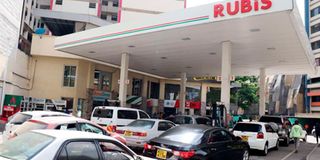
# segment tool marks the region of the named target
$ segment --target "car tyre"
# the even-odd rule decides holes
[[[266,143],[264,147],[264,150],[262,151],[262,155],[265,156],[268,154],[268,144]]]
[[[245,149],[243,155],[243,160],[249,160],[250,158],[249,149]]]
[[[275,150],[279,150],[280,143],[279,140],[278,140],[275,147]]]

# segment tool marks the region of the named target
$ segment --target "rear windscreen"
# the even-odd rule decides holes
[[[261,128],[262,126],[258,124],[249,124],[243,123],[240,123],[236,124],[236,125],[233,130],[235,131],[250,132],[257,132],[261,131]]]
[[[30,121],[28,121],[26,122],[18,128],[15,132],[18,136],[19,135],[28,131],[40,129],[46,129],[48,125],[43,123],[39,123]]]
[[[21,113],[18,113],[15,115],[14,116],[9,123],[18,125],[23,123],[32,118],[32,116],[30,115],[25,114]]]
[[[109,109],[95,109],[93,115],[93,117],[106,118],[112,118],[113,114],[113,110]]]

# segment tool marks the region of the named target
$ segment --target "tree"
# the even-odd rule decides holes
[[[235,103],[240,107],[245,110],[246,109],[253,104],[254,104],[258,103],[259,99],[258,94],[257,94],[259,89],[258,84],[258,78],[254,76],[243,76],[241,77],[236,77],[235,82],[241,84],[241,87],[233,90],[231,94],[231,102],[234,103]]]

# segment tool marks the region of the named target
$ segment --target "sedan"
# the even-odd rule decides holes
[[[152,139],[147,143],[145,144],[143,154],[144,156],[160,159],[181,160],[185,159],[204,160],[220,159],[249,160],[249,146],[247,142],[242,141],[240,137],[236,137],[228,131],[224,129],[220,128],[216,128],[203,125],[182,125],[173,128],[165,132],[158,137]]]
[[[117,140],[111,137],[97,134],[80,132],[78,131],[70,131],[48,130],[36,130],[34,131],[28,132],[11,140],[7,141],[0,145],[0,159],[3,160],[13,159],[26,160],[66,160],[64,159],[73,160],[142,160],[146,160],[150,159],[138,155]]]
[[[272,148],[279,149],[279,138],[278,133],[274,130],[270,124],[262,122],[242,122],[236,124],[233,130],[233,134],[242,138],[243,140],[248,142],[250,146],[250,149],[253,149],[261,151],[263,155],[267,155],[270,148],[271,149]]]
[[[139,119],[141,120],[136,120],[128,124],[127,126],[123,127],[118,127],[116,131],[116,133],[117,133],[123,136],[126,140],[128,146],[132,147],[143,148],[145,143],[151,139],[157,137],[164,132],[171,128],[176,126],[175,124],[170,121],[157,119]]]

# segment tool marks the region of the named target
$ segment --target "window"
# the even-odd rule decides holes
[[[114,1],[113,4],[114,7],[118,7],[119,3],[118,5],[118,1]]]
[[[108,6],[108,1],[106,0],[102,0],[102,5],[107,6]]]
[[[265,125],[266,132],[273,133],[274,131],[270,125]]]
[[[32,118],[32,116],[27,114],[24,114],[19,112],[18,114],[17,112],[9,122],[11,124],[17,125],[22,124],[28,120]]]
[[[135,96],[141,96],[142,92],[142,80],[140,79],[133,78],[132,83],[132,95]]]
[[[200,117],[195,119],[197,123],[198,124],[211,125],[212,125],[212,121],[208,118],[202,118]]]
[[[89,8],[96,8],[96,3],[89,3]]]
[[[320,14],[320,7],[316,7],[318,8],[315,8],[311,10],[311,15],[310,13],[311,17],[312,17],[316,16]]]
[[[28,14],[28,9],[26,7],[25,13],[24,17],[25,15],[25,19],[26,18]]]
[[[111,91],[112,74],[113,73],[101,71],[99,70],[95,70],[94,75],[94,89],[98,90],[107,91]]]
[[[232,138],[229,133],[226,132],[222,130],[218,130],[220,131],[215,131],[211,134],[209,138],[208,143],[221,142],[232,140]]]
[[[107,17],[107,13],[105,12],[101,12],[101,19],[105,19],[106,21]]]
[[[72,123],[68,124],[63,124],[56,127],[55,129],[60,130],[72,130],[76,131],[77,129],[76,124],[75,123]]]
[[[34,4],[34,0],[32,0],[31,6],[35,5]]]
[[[158,127],[158,131],[166,131],[171,128],[175,126],[171,123],[167,122],[159,122]]]
[[[62,5],[63,4],[63,0],[56,0],[56,3],[54,4],[58,5]]]
[[[87,123],[81,123],[80,126],[80,131],[90,132],[98,134],[104,134],[103,130],[99,129],[99,128]]]
[[[99,144],[100,147],[104,157],[103,159],[106,160],[128,160],[133,159],[133,157],[121,144],[116,142],[112,142],[100,141]]]
[[[66,100],[66,104],[67,102],[66,107],[67,110],[65,111],[69,112],[70,108],[72,111],[73,107],[73,103],[74,99],[69,97],[63,97],[60,99],[65,100]]]
[[[138,118],[137,113],[136,111],[121,110],[118,110],[118,118],[121,119],[137,119]]]
[[[318,41],[312,42],[311,44],[312,50],[315,50],[320,48],[320,40]]]
[[[141,111],[139,111],[140,119],[146,119],[150,118],[147,114]]]
[[[316,58],[315,60],[316,64],[316,66],[320,66],[320,58]]]
[[[16,131],[15,129],[15,132],[17,135],[21,135],[22,134],[32,130],[42,129],[46,129],[48,126],[49,125],[41,122],[34,122],[28,121],[24,123],[23,122],[23,126],[22,124]]]
[[[233,130],[237,131],[248,132],[257,132],[261,131],[261,125],[257,124],[249,124],[243,123],[240,123],[236,124],[236,125]]]
[[[193,121],[191,117],[185,116],[176,116],[173,121],[175,124],[193,124]]]
[[[127,125],[127,126],[132,127],[137,127],[146,129],[150,129],[153,128],[153,127],[155,123],[155,121],[145,120],[136,120],[132,122]]]
[[[311,34],[316,33],[314,32],[319,32],[320,30],[320,23],[316,24],[312,26],[311,27]]]
[[[59,155],[57,159],[60,160],[95,160],[99,159],[98,152],[95,146],[95,143],[93,142],[69,142],[62,150]]]
[[[64,69],[64,75],[63,86],[66,87],[73,87],[75,86],[76,70],[76,66],[65,66]]]
[[[113,110],[111,109],[95,109],[93,115],[93,117],[108,118],[112,118],[113,116]]]
[[[112,21],[117,21],[117,17],[119,16],[116,15],[112,15],[111,18]]]
[[[33,18],[33,15],[31,14],[30,15],[29,20],[30,24]]]

